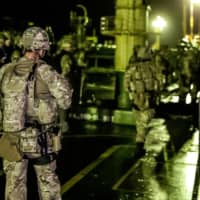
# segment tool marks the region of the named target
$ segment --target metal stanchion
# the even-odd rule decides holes
[[[200,100],[199,98],[197,103],[198,107],[198,114],[197,116],[198,120],[197,118],[198,122],[198,153],[197,164],[195,177],[195,181],[194,185],[193,190],[192,200],[198,200],[199,193],[198,195],[198,193],[200,181],[199,179],[200,173],[199,169],[200,165]]]

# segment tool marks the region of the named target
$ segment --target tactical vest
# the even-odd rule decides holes
[[[157,97],[157,93],[159,92],[161,85],[161,79],[160,74],[154,63],[151,61],[142,61],[140,62],[133,62],[129,63],[129,65],[125,73],[125,86],[130,98],[133,102],[133,105],[137,108],[141,110],[146,109],[150,107],[154,107],[155,103],[156,105],[158,100]]]
[[[45,64],[45,62],[41,60],[38,64],[31,62],[24,62],[20,63],[20,62],[9,63],[2,77],[1,83],[2,105],[2,123],[4,132],[15,132],[23,130],[25,127],[27,122],[30,120],[36,121],[41,124],[45,124],[52,123],[54,120],[55,122],[57,106],[55,99],[51,95],[48,88],[47,84],[42,80],[37,70],[40,64]]]
[[[139,63],[134,63],[129,66],[129,72],[126,73],[129,73],[129,83],[127,83],[131,86],[129,86],[132,91],[135,92],[139,93],[147,91],[157,91],[159,88],[159,81],[157,75],[158,74],[154,66],[151,62],[137,62]]]

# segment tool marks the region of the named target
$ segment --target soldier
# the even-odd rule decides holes
[[[134,51],[134,55],[131,57],[125,72],[125,86],[128,93],[134,109],[136,116],[136,132],[137,130],[136,139],[136,146],[135,157],[137,158],[145,154],[144,148],[144,144],[147,131],[147,125],[154,116],[155,114],[155,109],[158,104],[160,100],[160,91],[162,83],[162,75],[161,71],[158,67],[153,60],[151,49],[147,47],[137,47],[137,51]]]
[[[74,104],[77,105],[77,99],[78,93],[77,88],[80,85],[78,81],[76,81],[80,79],[80,74],[78,74],[78,70],[74,56],[75,46],[73,35],[65,35],[59,40],[58,45],[58,50],[56,54],[55,59],[56,62],[60,67],[59,71],[62,75],[63,76],[68,78],[69,79],[74,91],[72,98],[72,103],[71,107],[73,107]],[[60,108],[59,114],[59,118],[60,124],[62,124],[61,128],[63,133],[67,133],[68,132],[69,126],[66,120],[68,115],[68,114],[65,110],[61,109]]]
[[[71,106],[72,89],[69,81],[57,72],[52,66],[48,64],[42,59],[50,48],[49,43],[49,38],[47,32],[43,29],[39,27],[30,27],[24,31],[22,36],[23,56],[16,61],[6,64],[1,68],[0,73],[2,101],[2,116],[3,136],[7,135],[13,145],[15,144],[21,156],[14,159],[7,157],[3,159],[3,165],[6,176],[5,200],[13,200],[18,199],[23,200],[27,200],[27,171],[29,162],[33,165],[37,178],[39,197],[43,200],[52,199],[57,200],[61,200],[61,190],[58,176],[55,171],[57,154],[60,149],[60,135],[56,124],[59,108],[67,110]]]

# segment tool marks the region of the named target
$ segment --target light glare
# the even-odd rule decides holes
[[[196,4],[200,3],[200,0],[191,0],[191,3]]]
[[[165,26],[166,28],[166,22],[161,16],[157,16],[156,18],[152,23],[153,27],[159,29],[161,32]]]

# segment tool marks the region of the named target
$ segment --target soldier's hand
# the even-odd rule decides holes
[[[65,121],[64,121],[60,123],[60,127],[61,133],[65,133],[69,130],[69,126],[67,122]]]

